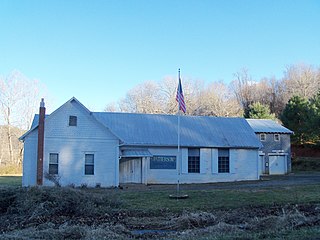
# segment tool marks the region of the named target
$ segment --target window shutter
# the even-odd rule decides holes
[[[237,158],[238,150],[236,149],[230,149],[230,155],[229,159],[230,167],[230,173],[234,173],[236,172],[235,170],[235,166]]]
[[[187,148],[183,148],[182,150],[181,148],[180,155],[181,153],[180,163],[179,162],[178,166],[181,166],[181,173],[188,173],[188,150]]]
[[[218,172],[218,149],[211,149],[211,169],[212,173],[217,174]]]
[[[207,172],[207,168],[208,164],[211,159],[211,149],[206,148],[202,148],[201,150],[200,148],[200,173],[205,173]]]

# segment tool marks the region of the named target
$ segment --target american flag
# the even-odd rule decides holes
[[[183,92],[181,83],[180,74],[179,75],[179,83],[178,85],[176,97],[176,101],[178,102],[179,106],[179,110],[182,110],[185,114],[186,110],[186,106],[185,104]]]

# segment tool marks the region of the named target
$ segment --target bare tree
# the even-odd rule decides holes
[[[319,91],[320,87],[320,70],[306,65],[293,65],[287,68],[284,78],[280,79],[276,79],[275,77],[263,78],[259,81],[254,80],[247,69],[243,69],[234,74],[235,78],[228,86],[221,82],[214,82],[207,84],[200,80],[183,78],[183,90],[187,107],[187,115],[194,115],[227,116],[240,116],[250,108],[253,103],[259,103],[269,107],[271,112],[279,117],[288,101],[291,96],[296,95],[309,98]],[[167,77],[158,82],[151,81],[145,82],[137,86],[128,92],[125,98],[117,102],[108,105],[106,110],[111,111],[133,112],[144,113],[154,113],[175,114],[177,111],[177,103],[175,99],[177,84],[177,77]]]
[[[286,92],[285,85],[283,80],[278,80],[274,77],[271,78],[267,79],[266,79],[268,86],[267,90],[268,94],[268,102],[264,102],[265,105],[269,105],[270,109],[270,112],[275,114],[278,118],[280,116],[285,106],[289,99]]]
[[[109,112],[120,112],[120,110],[116,102],[112,102],[108,104],[107,104],[105,108],[104,107],[104,111]]]
[[[12,164],[21,164],[22,156],[22,145],[17,140],[22,131],[18,129],[27,129],[30,127],[33,116],[37,108],[35,107],[40,98],[39,95],[39,83],[28,79],[19,72],[18,71],[14,71],[5,77],[0,77],[0,116],[4,126],[7,143],[7,147],[9,154],[8,162]]]
[[[252,92],[253,87],[256,83],[249,74],[248,70],[246,69],[242,69],[242,70],[234,74],[235,78],[235,80],[231,83],[231,87],[233,90],[236,98],[238,102],[246,112],[249,107],[254,101],[254,97],[253,90]]]
[[[145,82],[137,86],[128,92],[125,98],[119,101],[117,105],[113,104],[109,104],[105,109],[107,111],[115,111],[119,110],[123,112],[150,113],[175,114],[178,110],[177,103],[175,99],[177,88],[177,79],[173,77],[167,77],[159,82]],[[191,115],[231,116],[239,116],[241,113],[241,108],[227,86],[221,82],[212,83],[208,87],[202,80],[194,80],[186,78],[187,79],[183,79],[183,89],[187,110],[186,114]]]
[[[287,93],[288,99],[293,96],[298,96],[309,99],[315,95],[320,89],[320,77],[319,70],[316,70],[313,66],[304,64],[298,64],[292,65],[287,67],[286,71],[285,71],[283,80],[285,84]]]
[[[200,98],[199,99],[199,103],[195,112],[194,111],[194,115],[218,116],[229,117],[234,116],[238,116],[242,114],[242,109],[241,107],[233,96],[233,95],[229,88],[222,82],[214,82],[202,89]]]
[[[274,77],[268,78],[263,78],[259,81],[253,81],[247,70],[243,70],[235,74],[236,79],[231,83],[231,86],[238,102],[242,107],[246,115],[250,107],[254,103],[259,103],[269,107],[271,112],[277,114],[275,115],[279,117],[285,106],[287,102],[290,97],[290,94],[288,94],[286,84],[284,80],[278,80]]]
[[[177,80],[176,78],[167,76],[163,80],[158,83],[159,85],[159,89],[161,96],[161,104],[163,107],[163,112],[169,114],[175,114],[177,111],[177,103],[175,99],[177,88]],[[184,81],[183,83],[183,87],[185,87]]]

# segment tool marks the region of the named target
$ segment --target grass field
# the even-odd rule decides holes
[[[21,177],[0,177],[0,239],[126,239],[130,238],[141,239],[272,239],[316,239],[320,237],[320,183],[307,185],[261,188],[254,188],[195,190],[181,190],[190,197],[182,200],[169,199],[169,194],[175,193],[175,187],[162,190],[150,188],[144,188],[140,190],[122,189],[110,189],[96,188],[92,189],[72,188],[52,188],[44,187],[22,188],[17,186],[21,184]]]
[[[181,194],[186,194],[190,197],[185,200],[176,201],[167,197],[171,194],[176,194],[176,186],[172,185],[171,190],[150,190],[134,191],[103,189],[98,188],[78,189],[84,191],[89,194],[107,194],[121,200],[123,208],[133,211],[160,211],[165,208],[169,209],[173,212],[180,212],[186,209],[193,210],[211,210],[225,208],[237,208],[251,206],[267,206],[277,204],[294,204],[320,202],[320,182],[319,185],[287,186],[278,188],[263,188],[259,189],[241,188],[237,189],[236,184],[233,190],[218,189],[214,190],[183,190],[183,184],[181,188]],[[21,176],[0,176],[0,187],[21,187]]]
[[[0,176],[0,239],[167,239],[295,239],[320,239],[320,184],[312,184],[255,188],[237,187],[237,182],[232,189],[215,189],[189,190],[181,185],[182,193],[190,195],[188,199],[180,200],[171,199],[167,196],[175,193],[175,186],[164,188],[142,188],[137,190],[133,189],[111,189],[95,188],[91,189],[71,188],[21,188],[21,176]],[[294,173],[320,171],[320,158],[300,158],[293,159],[292,168]]]
[[[281,188],[247,189],[221,190],[185,190],[181,193],[190,195],[188,199],[176,201],[168,198],[169,194],[173,194],[173,191],[139,192],[120,192],[116,194],[123,202],[123,207],[131,211],[160,211],[163,209],[169,209],[173,212],[181,212],[187,209],[194,211],[200,210],[203,211],[209,211],[217,209],[229,209],[245,207],[265,207],[274,205],[289,204],[311,203],[320,202],[320,182],[318,185],[300,186],[296,186]]]
[[[3,186],[21,186],[22,182],[22,177],[20,176],[0,176],[0,187]]]

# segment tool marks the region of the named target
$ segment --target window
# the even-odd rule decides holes
[[[200,173],[200,149],[188,149],[188,173]]]
[[[69,116],[69,126],[77,126],[77,116]]]
[[[265,133],[261,133],[260,136],[260,141],[266,141],[266,134]]]
[[[274,141],[280,141],[280,134],[274,134]]]
[[[176,169],[176,157],[174,156],[152,156],[154,157],[150,158],[150,169]]]
[[[229,149],[218,149],[218,173],[229,173],[230,171],[229,151]]]
[[[94,154],[85,154],[85,175],[94,175]]]
[[[59,155],[56,153],[50,153],[49,158],[49,174],[58,174],[58,167]]]

